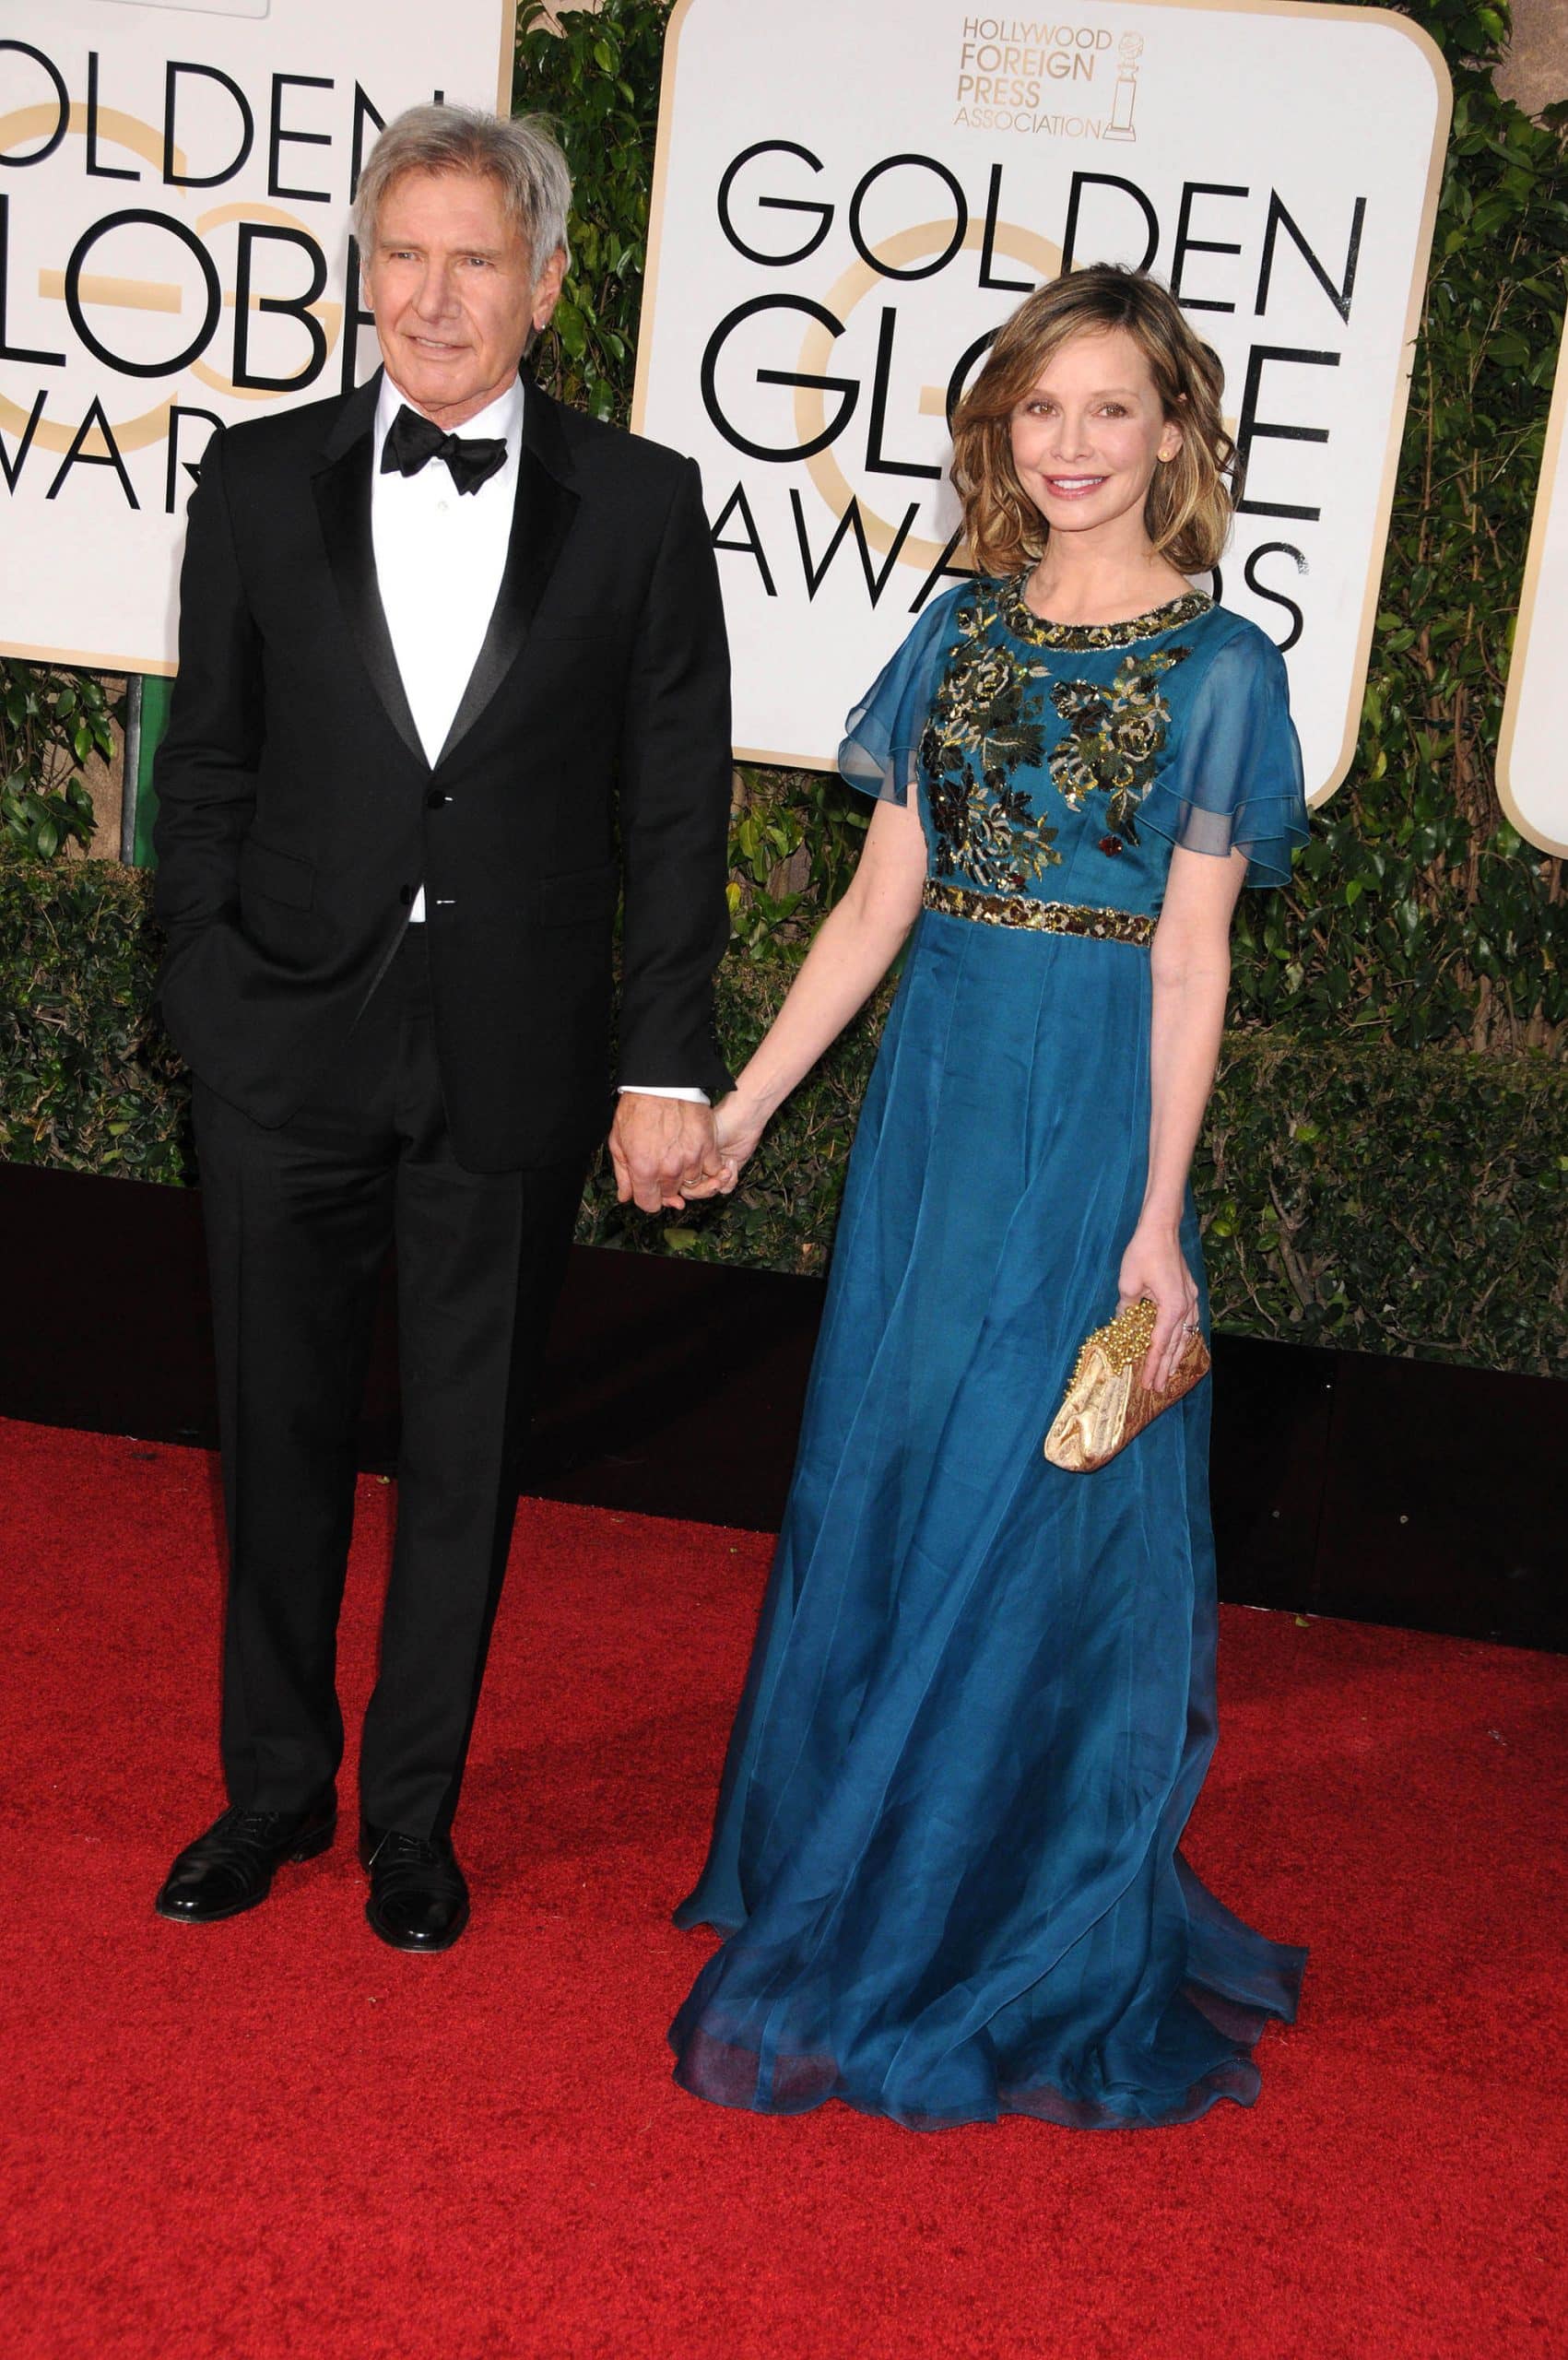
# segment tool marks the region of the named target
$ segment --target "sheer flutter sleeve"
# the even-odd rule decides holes
[[[838,758],[839,771],[848,784],[878,798],[907,804],[914,782],[917,751],[936,685],[937,667],[951,638],[953,608],[961,590],[932,602],[867,692],[849,713]]]
[[[1289,709],[1287,675],[1282,657],[1263,633],[1249,630],[1226,643],[1212,658],[1188,711],[1173,735],[1170,756],[1139,808],[1139,820],[1180,847],[1222,857],[1237,847],[1247,852],[1249,886],[1274,887],[1289,881],[1291,850],[1308,837],[1301,752]]]

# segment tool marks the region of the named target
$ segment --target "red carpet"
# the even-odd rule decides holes
[[[902,2360],[902,2354],[1267,2360],[1498,2360],[1563,2353],[1568,2019],[1562,1836],[1568,1769],[1568,1661],[1450,1641],[1235,1611],[1224,1623],[1224,1736],[1190,1847],[1206,1879],[1254,1924],[1314,1947],[1302,2023],[1265,2040],[1262,2101],[1168,2133],[1070,2134],[1024,2121],[921,2138],[836,2108],[783,2123],[709,2110],[672,2087],[663,2031],[702,1952],[666,1920],[693,1875],[770,1544],[764,1537],[536,1504],[525,1507],[458,1833],[476,1892],[473,1930],[447,1959],[403,1959],[370,1936],[349,1846],[283,1878],[263,1910],[208,1930],[166,1926],[149,1907],[170,1854],[219,1806],[213,1737],[218,1594],[211,1462],[201,1454],[0,1424],[6,1624],[16,1647],[1,1741],[6,1873],[4,2343],[10,2359],[487,2360],[489,2355],[615,2355],[615,2360]],[[363,1697],[391,1493],[367,1481],[344,1638],[344,1693],[355,1721]]]

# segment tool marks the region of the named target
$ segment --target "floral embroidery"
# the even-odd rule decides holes
[[[1020,891],[1062,858],[1054,847],[1056,832],[1033,812],[1032,795],[1008,784],[1018,769],[1040,769],[1045,757],[1042,697],[1032,690],[1033,667],[1007,643],[984,636],[997,618],[994,597],[984,592],[958,610],[955,620],[963,636],[937,688],[918,749],[935,837],[935,870],[943,879],[961,872],[984,891]]]
[[[978,581],[954,610],[955,643],[937,688],[918,752],[934,841],[932,874],[984,893],[1021,894],[1064,859],[1056,842],[1060,831],[1033,808],[1043,772],[1076,815],[1092,792],[1107,795],[1100,848],[1106,855],[1139,842],[1134,820],[1166,741],[1171,714],[1159,688],[1161,676],[1186,658],[1188,647],[1149,649],[1142,644],[1207,613],[1213,601],[1193,591],[1146,615],[1115,624],[1072,626],[1043,622],[1026,605],[1022,574],[1006,582]],[[1111,682],[1051,679],[1052,665],[1034,655],[1039,648],[1128,650]],[[1050,716],[1046,690],[1066,731],[1049,753]],[[1035,773],[1029,787],[1013,784],[1020,773]]]
[[[1067,727],[1049,757],[1049,769],[1065,801],[1077,812],[1089,794],[1101,790],[1110,796],[1105,812],[1110,831],[1136,845],[1139,841],[1134,822],[1137,809],[1153,779],[1156,759],[1164,746],[1171,715],[1158,685],[1161,676],[1185,659],[1191,650],[1180,647],[1126,655],[1109,685],[1074,679],[1058,682],[1052,690],[1052,701]]]

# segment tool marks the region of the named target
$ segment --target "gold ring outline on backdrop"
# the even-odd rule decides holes
[[[859,498],[861,521],[869,545],[884,554],[891,550],[898,530],[852,490],[829,444],[806,462],[812,482],[836,522],[844,516],[851,498]],[[1062,249],[1039,233],[999,222],[992,234],[991,251],[1036,269],[1042,282],[1061,275]],[[878,260],[901,266],[936,254],[951,244],[953,223],[938,221],[912,226],[887,238],[874,249]],[[869,292],[890,282],[870,265],[857,258],[825,294],[825,307],[844,322]],[[795,422],[801,442],[808,442],[826,431],[826,396],[819,385],[796,388]],[[797,365],[801,373],[828,373],[834,337],[815,321],[805,333]],[[900,548],[898,562],[927,572],[943,557],[947,543],[910,537]],[[956,253],[984,251],[985,225],[972,217]],[[946,387],[922,387],[919,407],[926,416],[943,407]]]
[[[154,126],[119,110],[103,109],[97,117],[98,137],[163,169],[162,134]],[[297,217],[273,205],[229,202],[197,216],[194,227],[200,236],[230,221],[248,220],[292,229],[315,242],[310,227]],[[124,454],[152,446],[167,437],[173,395],[122,423],[111,422],[115,445]],[[0,153],[48,130],[58,119],[58,110],[45,103],[16,110],[0,120]],[[102,298],[126,308],[178,311],[179,304],[167,301],[168,290],[147,282],[108,280],[98,275]],[[278,399],[278,388],[237,388],[199,357],[188,364],[191,375],[210,390],[243,402]],[[306,308],[323,327],[329,360],[343,332],[345,304],[323,298]],[[40,419],[32,435],[37,448],[64,454],[69,451],[80,428]],[[29,414],[0,392],[0,425],[18,436],[28,431]],[[50,299],[63,295],[64,273],[40,270],[40,293]],[[86,104],[71,103],[66,132],[85,136],[88,125]],[[83,456],[108,456],[102,431],[96,426],[81,446]],[[176,147],[170,157],[177,171],[183,172],[189,157]],[[232,309],[235,290],[225,289],[223,307]]]

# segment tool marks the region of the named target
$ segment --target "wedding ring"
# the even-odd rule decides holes
[[[1200,1331],[1199,1324],[1195,1322],[1187,1322],[1184,1332],[1189,1335],[1197,1335]]]

